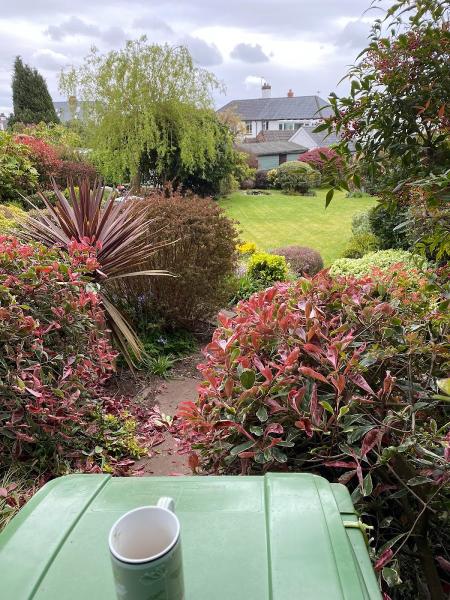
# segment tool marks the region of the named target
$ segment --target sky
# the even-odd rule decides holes
[[[379,15],[373,12],[366,12],[371,0],[77,0],[0,0],[0,112],[10,113],[12,109],[11,87],[12,67],[15,56],[20,55],[25,62],[38,69],[45,78],[54,100],[64,100],[58,89],[58,76],[62,68],[80,64],[94,44],[102,52],[120,48],[127,39],[135,39],[145,34],[151,43],[183,44],[188,47],[197,65],[212,71],[224,84],[227,92],[215,95],[216,108],[233,99],[260,97],[261,79],[271,83],[273,97],[285,96],[290,88],[298,95],[320,94],[325,99],[331,90],[344,95],[347,83],[337,84],[366,43],[371,21]]]

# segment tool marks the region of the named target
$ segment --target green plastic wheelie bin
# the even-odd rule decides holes
[[[162,496],[173,496],[181,525],[186,594],[186,600],[380,600],[381,596],[357,516],[346,488],[339,484],[330,484],[323,478],[308,474],[286,474],[272,473],[264,476],[156,477],[115,478],[108,475],[70,475],[53,480],[42,488],[0,534],[0,597],[5,600],[115,600],[115,593],[108,547],[108,533],[113,523],[124,513],[135,507],[154,504]]]

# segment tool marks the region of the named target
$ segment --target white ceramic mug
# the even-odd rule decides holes
[[[184,589],[179,521],[174,512],[174,500],[163,496],[155,506],[142,507],[129,511],[117,520],[111,529],[109,536],[109,545],[117,595],[120,600],[184,600]]]

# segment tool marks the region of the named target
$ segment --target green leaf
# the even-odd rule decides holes
[[[440,389],[446,394],[450,397],[450,378],[447,378],[443,379],[437,380],[437,384]]]
[[[395,569],[388,567],[386,567],[382,569],[382,574],[383,578],[389,587],[393,587],[398,585],[402,583],[402,581],[398,573]]]
[[[313,133],[317,133],[329,129],[329,124],[327,123],[323,123],[321,124],[315,128]]]
[[[349,412],[350,408],[349,406],[342,406],[339,411],[338,418],[338,420],[342,417]]]
[[[266,422],[268,418],[268,413],[266,408],[264,407],[266,406],[261,406],[256,413],[257,418],[261,421],[259,422]]]
[[[245,389],[250,389],[254,384],[256,379],[256,375],[254,371],[250,369],[244,369],[240,376],[240,381],[242,385]]]
[[[325,205],[326,209],[328,207],[334,195],[334,189],[332,188],[326,193]]]
[[[278,448],[273,446],[272,451],[273,456],[277,462],[284,463],[288,461],[287,455]]]
[[[365,477],[363,481],[363,492],[364,496],[368,496],[372,493],[373,489],[373,485],[372,478],[370,473],[368,473]]]
[[[257,443],[254,441],[249,440],[239,445],[232,448],[230,452],[231,455],[235,456],[247,450],[255,445]]]
[[[263,430],[261,427],[257,426],[252,426],[248,429],[250,429],[250,432],[257,436],[261,436],[263,434]]]
[[[429,483],[434,483],[433,480],[423,476],[418,476],[412,478],[407,481],[407,485],[411,486],[411,487],[419,485],[421,485]]]
[[[329,402],[325,401],[320,401],[319,403],[321,404],[324,409],[332,414],[334,414],[334,411],[332,407]]]

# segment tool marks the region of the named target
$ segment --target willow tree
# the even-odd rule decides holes
[[[68,96],[75,96],[83,103],[84,113],[90,133],[90,143],[105,175],[112,180],[119,180],[129,174],[135,186],[140,184],[143,175],[141,167],[151,162],[151,171],[157,174],[164,174],[168,160],[176,150],[183,171],[190,172],[200,169],[215,161],[218,150],[216,142],[217,128],[213,118],[198,118],[199,112],[211,116],[213,112],[213,91],[222,87],[215,76],[206,70],[195,66],[187,49],[182,46],[148,44],[146,36],[134,41],[128,41],[123,49],[111,51],[102,55],[94,47],[81,66],[61,73],[60,78],[60,91]]]

